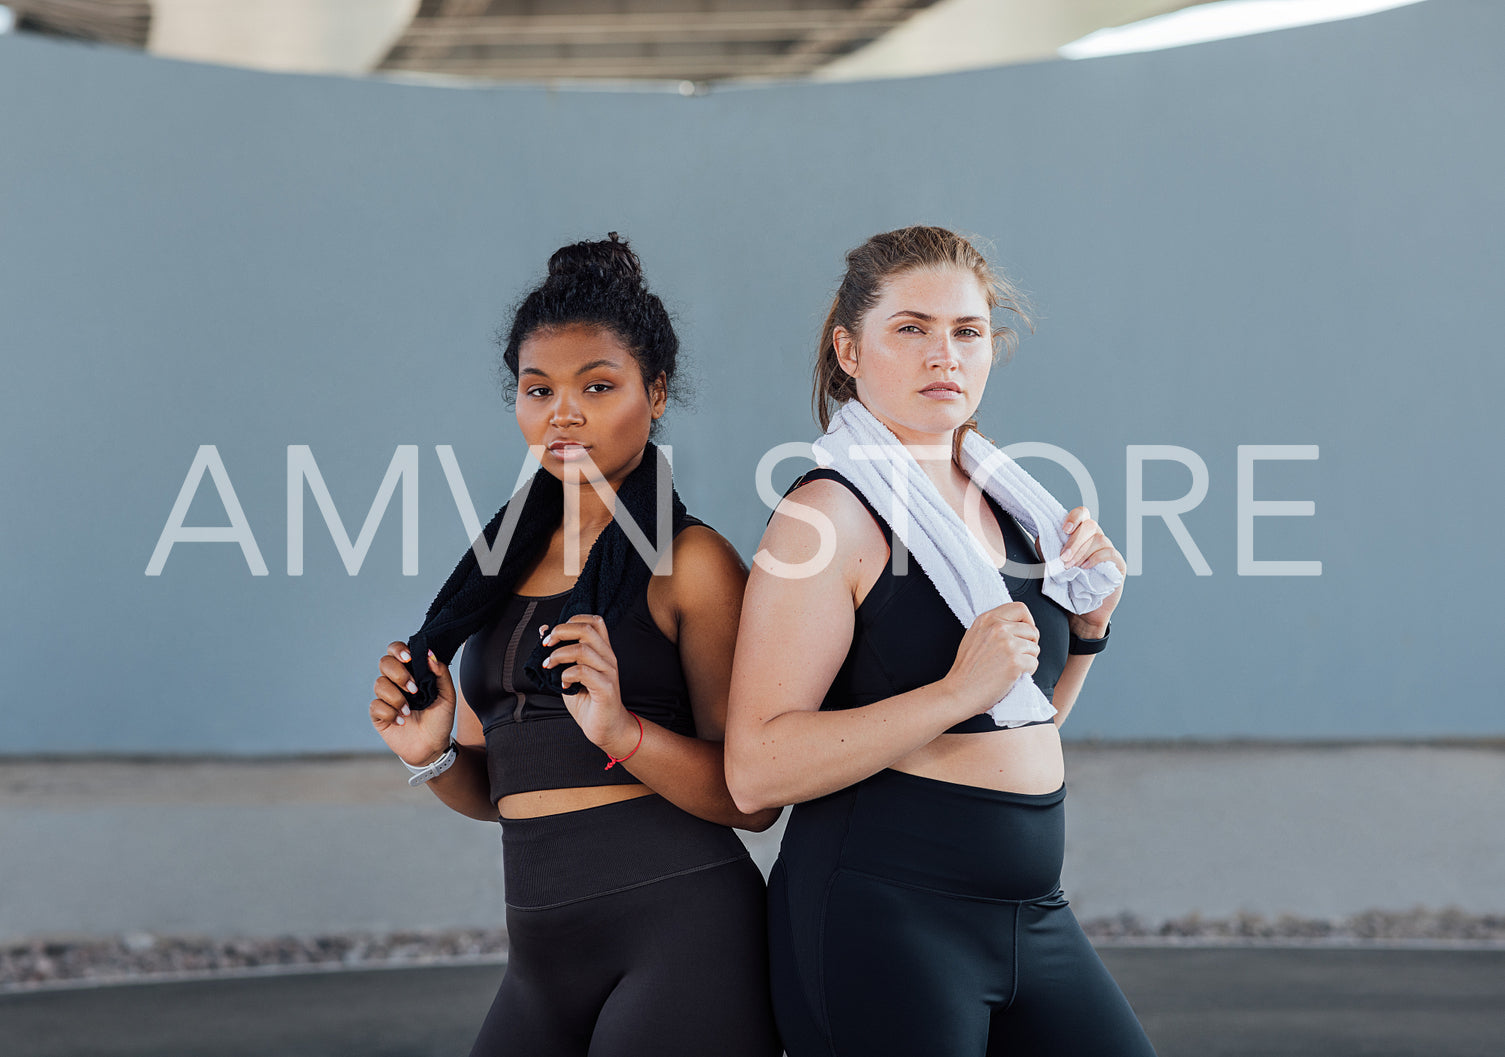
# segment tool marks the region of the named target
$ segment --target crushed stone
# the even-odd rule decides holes
[[[298,936],[220,938],[158,935],[139,931],[105,939],[37,939],[0,945],[0,990],[20,990],[79,981],[106,982],[255,971],[356,968],[506,959],[507,937],[503,928]],[[1433,909],[1418,906],[1404,911],[1372,909],[1340,919],[1315,919],[1283,914],[1271,917],[1245,912],[1226,918],[1203,917],[1199,912],[1151,923],[1129,913],[1081,920],[1084,931],[1095,943],[1143,940],[1202,942],[1300,941],[1344,945],[1397,941],[1505,943],[1505,914],[1469,914],[1455,907]]]

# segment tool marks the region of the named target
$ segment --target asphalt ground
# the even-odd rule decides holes
[[[1099,951],[1140,1016],[1161,1057],[1497,1057],[1505,1052],[1505,949],[1332,948],[1328,947],[1110,947]],[[0,1052],[7,1057],[333,1057],[435,1057],[465,1054],[505,969],[500,963],[457,966],[357,970],[72,988],[0,994]]]

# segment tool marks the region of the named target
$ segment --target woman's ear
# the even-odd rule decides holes
[[[854,335],[843,326],[839,325],[833,328],[833,344],[838,362],[841,367],[849,376],[856,378],[859,373],[858,368],[857,345]]]
[[[650,399],[651,417],[656,420],[663,414],[666,406],[667,396],[667,382],[666,373],[661,371],[649,386],[648,393]]]

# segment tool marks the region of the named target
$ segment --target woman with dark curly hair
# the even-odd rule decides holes
[[[878,235],[853,251],[818,346],[815,401],[824,435],[815,445],[822,466],[797,480],[771,517],[749,580],[735,662],[726,742],[729,783],[739,808],[750,812],[794,804],[768,886],[771,965],[777,1020],[790,1057],[1152,1057],[1154,1051],[1128,1003],[1082,932],[1061,890],[1065,785],[1059,727],[1074,705],[1122,592],[1125,562],[1084,507],[1068,511],[974,428],[993,357],[1014,332],[991,324],[994,309],[1019,311],[1020,299],[968,241],[943,228],[913,227]]]
[[[668,462],[650,438],[673,389],[678,342],[663,303],[646,289],[637,256],[613,232],[607,240],[566,245],[551,257],[547,278],[520,303],[506,341],[504,363],[516,386],[517,423],[542,468],[498,511],[446,582],[418,632],[383,655],[369,717],[386,744],[447,806],[467,817],[500,821],[509,951],[506,974],[472,1049],[474,1057],[774,1056],[780,1052],[768,994],[763,880],[731,826],[763,831],[777,819],[778,808],[740,812],[726,789],[721,740],[745,567],[728,541],[687,512],[672,487]],[[447,665],[463,642],[458,689]]]

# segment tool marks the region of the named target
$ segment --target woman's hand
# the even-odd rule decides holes
[[[549,629],[543,640],[545,647],[564,642],[544,660],[544,667],[552,669],[565,666],[559,673],[562,683],[575,686],[574,692],[562,695],[566,706],[590,741],[615,758],[632,749],[639,737],[638,721],[626,710],[621,700],[617,660],[610,644],[604,619],[600,615],[580,614]]]
[[[1120,601],[1127,571],[1126,562],[1095,521],[1089,517],[1087,507],[1077,507],[1069,512],[1061,528],[1068,536],[1060,555],[1064,566],[1090,568],[1104,561],[1111,561],[1125,578],[1095,611],[1071,615],[1069,621],[1072,632],[1081,638],[1100,638],[1106,631],[1110,616]]]
[[[415,766],[423,766],[435,760],[447,750],[455,717],[456,695],[448,667],[439,662],[430,650],[427,661],[438,682],[438,697],[427,708],[414,711],[407,705],[403,687],[417,689],[403,663],[409,658],[407,643],[397,641],[390,644],[387,652],[379,661],[380,674],[373,689],[377,697],[371,702],[370,715],[374,727],[391,750],[406,762]]]
[[[964,635],[951,668],[942,681],[948,683],[955,693],[976,704],[975,713],[985,712],[1005,696],[1022,675],[1032,675],[1038,666],[1039,652],[1039,632],[1026,605],[1021,602],[1010,602],[978,614]]]

